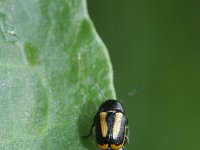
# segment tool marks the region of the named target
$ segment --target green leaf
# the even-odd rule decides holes
[[[98,36],[88,15],[86,7],[86,1],[79,0],[0,0],[0,150],[72,150],[97,149],[95,143],[94,137],[82,140],[81,136],[87,134],[93,121],[93,118],[100,104],[104,99],[90,82],[91,81],[95,82],[107,98],[116,98],[113,85],[112,69],[107,50]]]

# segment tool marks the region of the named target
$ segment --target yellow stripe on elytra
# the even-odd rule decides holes
[[[119,145],[111,144],[111,148],[114,150],[118,150],[122,148],[124,144],[125,143],[123,143]]]
[[[101,112],[100,115],[100,119],[101,127],[102,137],[106,137],[108,132],[108,128],[106,120],[107,113],[105,112]]]
[[[120,129],[122,121],[123,114],[121,113],[116,113],[115,122],[114,121],[113,132],[113,139],[116,139],[117,138],[120,131]]]
[[[124,134],[124,138],[122,143],[119,145],[111,144],[111,148],[114,150],[118,150],[122,148],[123,148],[125,141],[125,139],[127,132],[126,126],[125,129],[123,130],[125,130]]]
[[[98,147],[103,150],[109,149],[108,148],[108,144],[104,144],[102,145],[98,144]]]

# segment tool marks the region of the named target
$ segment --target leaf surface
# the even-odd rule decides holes
[[[104,99],[90,82],[95,82],[107,98],[116,98],[113,86],[112,69],[107,50],[97,34],[87,12],[86,1],[72,0],[0,0],[0,149],[7,150],[68,150],[96,149],[95,140],[91,138],[85,140],[81,139],[81,135],[87,134],[93,121],[93,118],[100,104]]]

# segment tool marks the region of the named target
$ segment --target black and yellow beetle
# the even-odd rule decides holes
[[[93,127],[96,127],[96,141],[99,148],[103,150],[111,149],[118,150],[124,147],[124,145],[127,141],[128,137],[128,119],[125,117],[124,112],[122,105],[118,101],[114,100],[106,100],[100,107],[97,113],[94,118],[94,119],[89,135],[83,137],[88,138],[91,134],[92,136],[92,131]]]
[[[116,100],[110,99],[103,102],[94,118],[93,123],[91,127],[90,132],[88,135],[82,137],[86,138],[92,135],[92,131],[95,126],[96,136],[96,141],[99,148],[103,150],[119,150],[124,149],[124,145],[128,140],[128,120],[125,115],[124,112],[123,108],[120,102]],[[134,91],[129,92],[128,96],[132,96],[133,95],[137,92],[144,88],[144,84],[143,86],[133,90]]]

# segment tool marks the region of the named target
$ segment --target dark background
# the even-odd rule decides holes
[[[147,85],[143,91],[123,102],[129,120],[130,130],[130,143],[126,145],[126,149],[131,150],[193,150],[200,149],[200,2],[192,0],[188,1],[178,0],[165,0],[161,1],[157,0],[149,1],[150,0],[130,1],[104,0],[88,0],[89,13],[95,25],[97,31],[108,48],[114,71],[114,82],[118,99],[124,97],[130,90],[141,84]]]

